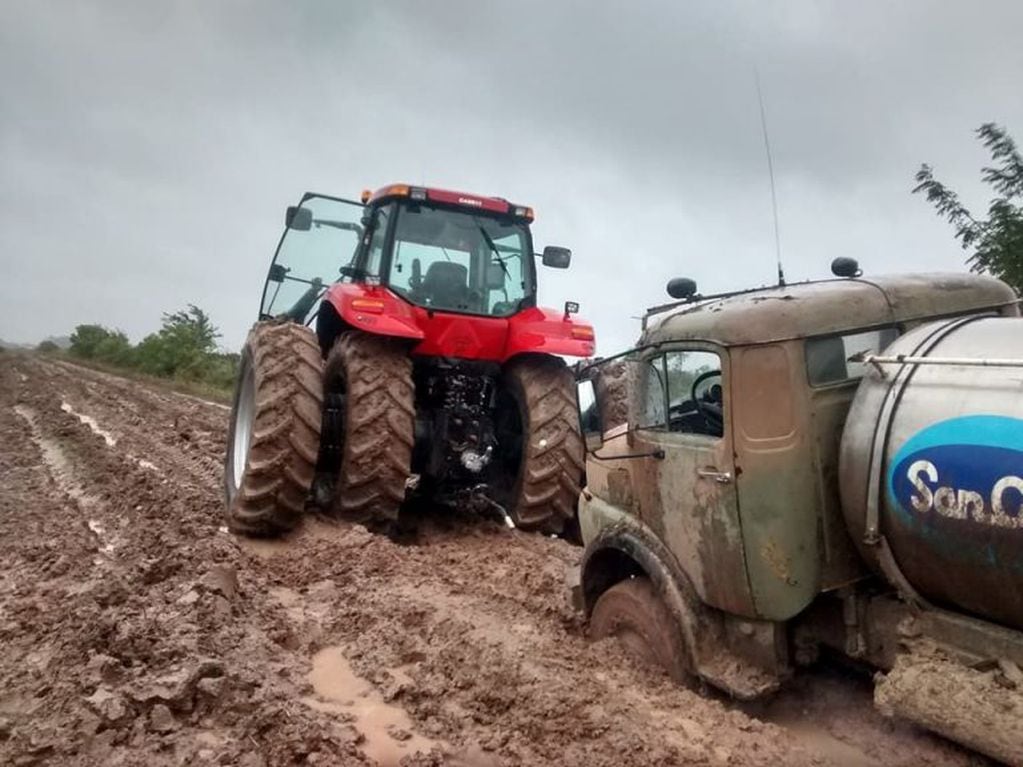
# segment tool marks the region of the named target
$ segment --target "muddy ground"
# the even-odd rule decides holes
[[[869,678],[830,668],[807,672],[773,702],[744,710],[718,697],[676,687],[654,671],[634,666],[613,643],[591,644],[567,603],[562,577],[581,552],[563,541],[509,531],[492,522],[433,511],[412,543],[401,546],[358,527],[312,519],[291,539],[274,543],[239,540],[226,532],[221,516],[221,462],[228,412],[219,406],[48,359],[7,354],[0,358],[0,752],[0,764],[184,764],[577,765],[968,765],[984,761],[915,728],[883,719],[872,710]]]

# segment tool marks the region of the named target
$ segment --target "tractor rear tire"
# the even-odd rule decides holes
[[[559,534],[575,516],[581,480],[584,474],[584,443],[580,432],[575,383],[572,373],[560,358],[536,355],[514,359],[503,372],[504,391],[511,401],[503,404],[516,424],[506,421],[499,427],[504,433],[508,449],[501,454],[502,469],[508,472],[510,483],[503,494],[505,507],[516,526],[524,529]],[[520,436],[509,441],[508,436],[517,430]]]
[[[685,681],[689,676],[683,639],[677,623],[664,603],[657,594],[652,582],[647,577],[633,577],[615,584],[601,595],[594,606],[590,619],[589,632],[591,639],[597,640],[609,637],[617,637],[629,654],[642,662],[661,667],[676,681]]]
[[[294,323],[260,322],[252,328],[243,348],[228,436],[224,475],[228,527],[234,532],[256,537],[276,536],[293,529],[301,520],[314,474],[319,446],[322,403],[322,365],[320,349],[315,335],[307,327]]]
[[[324,386],[328,401],[338,414],[337,432],[324,437],[336,440],[337,470],[333,507],[337,515],[358,522],[396,522],[410,476],[415,430],[414,384],[412,377],[412,362],[404,345],[395,339],[353,331],[341,335],[327,356],[324,371]]]

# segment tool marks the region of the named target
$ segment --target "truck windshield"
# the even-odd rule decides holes
[[[412,303],[434,309],[494,316],[510,316],[521,308],[524,298],[532,294],[532,250],[528,227],[523,223],[484,214],[419,204],[399,206],[388,278],[389,287]]]

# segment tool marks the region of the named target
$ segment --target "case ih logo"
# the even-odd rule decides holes
[[[460,204],[468,205],[476,207],[483,207],[482,201],[470,198],[464,197],[459,197],[457,201]]]
[[[926,516],[934,513],[944,517],[1003,528],[1023,529],[1023,420],[998,416],[970,416],[940,422],[920,431],[904,444],[891,464],[889,487],[894,507],[910,515]]]

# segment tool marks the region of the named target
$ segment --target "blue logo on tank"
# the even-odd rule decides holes
[[[890,465],[888,487],[893,508],[910,517],[929,517],[934,515],[1002,528],[1023,528],[1023,420],[1001,416],[979,415],[960,417],[936,423],[918,432],[901,447]]]

